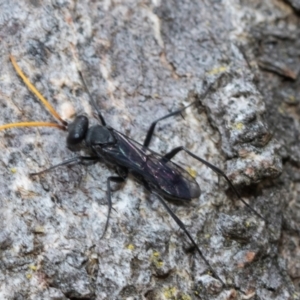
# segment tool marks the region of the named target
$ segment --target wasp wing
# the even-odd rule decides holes
[[[156,189],[161,192],[163,192],[164,196],[177,200],[189,200],[193,198],[198,198],[200,195],[200,188],[198,184],[192,176],[180,166],[158,154],[154,153],[148,154],[147,167],[148,173],[152,175],[156,179],[152,181],[157,185]],[[148,176],[145,174],[145,178]]]
[[[200,196],[200,190],[199,186],[193,177],[186,171],[178,165],[169,160],[168,160],[161,155],[145,147],[132,139],[117,131],[111,128],[110,130],[112,131],[117,142],[113,145],[104,147],[97,146],[93,147],[95,151],[105,158],[108,162],[125,167],[136,177],[145,180],[151,188],[162,194],[163,196],[177,200],[189,200]]]

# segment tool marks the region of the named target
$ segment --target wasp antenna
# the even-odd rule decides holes
[[[63,120],[60,116],[51,105],[41,94],[30,81],[28,78],[22,71],[16,62],[15,58],[11,55],[10,54],[10,59],[14,68],[17,73],[21,78],[28,88],[43,104],[54,117],[58,120],[65,126],[67,126],[67,122]],[[49,126],[47,125],[36,125],[39,126]],[[35,126],[33,125],[28,125],[31,126]],[[56,127],[58,126],[54,126],[52,127]]]
[[[78,71],[79,75],[85,89],[90,99],[91,103],[93,107],[96,111],[99,118],[103,126],[106,126],[106,123],[104,118],[100,110],[96,104],[96,103],[89,90],[86,83],[82,73],[79,69]]]
[[[66,130],[66,128],[64,125],[56,124],[58,123],[40,122],[20,122],[18,123],[13,123],[2,125],[0,125],[0,130],[3,130],[16,127],[55,127],[62,130]]]

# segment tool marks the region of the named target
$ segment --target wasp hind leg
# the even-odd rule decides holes
[[[178,153],[181,151],[185,151],[186,153],[202,163],[211,169],[212,171],[221,176],[226,180],[230,187],[236,195],[239,200],[252,212],[261,219],[267,222],[265,218],[254,209],[242,198],[240,193],[238,191],[234,186],[230,180],[222,170],[207,161],[200,157],[196,155],[184,147],[180,146],[175,148],[163,156],[165,159],[170,160]]]
[[[197,244],[189,232],[184,224],[180,219],[172,210],[167,204],[161,195],[151,190],[151,188],[146,184],[145,186],[148,191],[153,194],[157,196],[157,197],[168,213],[181,229],[182,229],[193,245],[202,259],[208,267],[215,278],[220,281],[223,286],[227,286],[226,285],[214,270],[211,266],[209,262],[205,257]]]

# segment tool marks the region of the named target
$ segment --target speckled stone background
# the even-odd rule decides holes
[[[208,267],[191,246],[190,242],[153,195],[131,179],[113,194],[113,210],[106,236],[101,240],[107,213],[106,188],[107,177],[116,173],[114,169],[102,163],[70,166],[31,179],[28,173],[42,170],[76,155],[65,147],[66,133],[57,129],[45,128],[12,129],[0,132],[0,299],[7,299],[207,299],[211,300],[232,299],[300,299],[299,202],[300,181],[299,94],[300,47],[299,1],[264,0],[260,1],[190,1],[186,0],[118,1],[44,1],[40,0],[14,1],[1,0],[0,5],[0,124],[30,120],[55,121],[16,75],[8,57],[12,54],[26,74],[64,119],[71,120],[76,113],[85,113],[96,123],[93,110],[78,74],[78,69],[82,71],[91,92],[109,125],[141,143],[152,121],[196,100],[198,105],[190,107],[183,116],[163,121],[158,125],[150,148],[162,154],[181,145],[224,170],[247,202],[265,218],[266,223],[242,205],[223,179],[188,155],[180,154],[173,160],[195,175],[202,190],[201,196],[186,205],[169,204],[185,224],[219,277],[226,283],[226,288],[209,273]],[[206,98],[201,96],[211,87]]]

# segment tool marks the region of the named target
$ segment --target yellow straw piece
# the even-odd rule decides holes
[[[36,97],[40,100],[53,116],[66,126],[67,124],[59,115],[51,105],[40,93],[29,80],[22,71],[16,62],[16,61],[12,55],[10,55],[10,59],[16,71],[23,81]],[[39,125],[42,126],[51,126],[49,125]],[[33,125],[28,125],[31,126],[35,126]]]
[[[42,122],[20,122],[18,123],[13,123],[2,125],[0,125],[0,130],[3,130],[16,127],[37,127],[41,126],[44,127],[55,127],[64,130],[66,130],[66,127],[62,125],[56,123]]]

